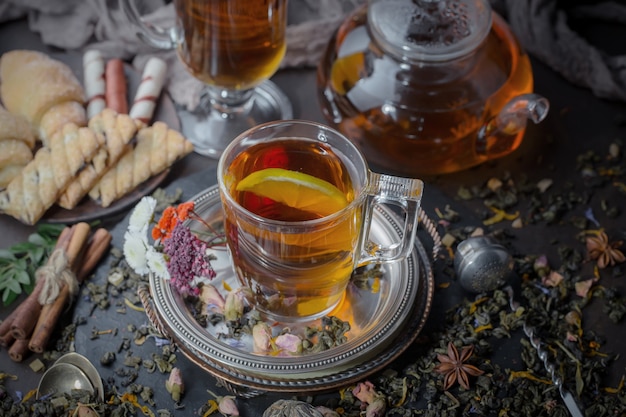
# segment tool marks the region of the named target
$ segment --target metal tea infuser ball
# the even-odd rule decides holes
[[[502,287],[508,282],[514,263],[513,259],[505,247],[500,244],[493,238],[486,236],[469,237],[460,243],[457,248],[454,260],[454,267],[461,286],[466,290],[477,293],[486,292]]]

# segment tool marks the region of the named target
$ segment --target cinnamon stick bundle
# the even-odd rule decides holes
[[[11,359],[16,362],[21,362],[26,356],[30,352],[28,347],[29,341],[28,339],[16,339],[13,343],[9,349],[8,352]]]
[[[15,338],[14,338],[12,333],[9,328],[9,330],[4,332],[5,333],[0,333],[0,346],[5,348],[8,347],[14,342]]]
[[[33,291],[14,311],[12,315],[11,328],[12,333],[15,339],[25,339],[30,335],[40,315],[41,309],[41,305],[38,300],[44,285],[43,279],[37,282]],[[73,235],[73,228],[68,226],[64,228],[60,235],[55,246],[55,250],[59,249],[64,250],[68,247]]]
[[[40,353],[44,350],[62,312],[69,300],[71,295],[69,287],[66,283],[61,289],[54,302],[44,305],[30,340],[28,347],[33,352]],[[84,280],[106,252],[110,244],[112,238],[109,232],[104,229],[98,229],[91,238],[84,253],[84,258],[75,258],[71,265],[72,269],[76,274],[78,285],[82,284]],[[78,265],[76,261],[82,259],[82,264]]]
[[[0,346],[8,348],[9,358],[20,363],[30,351],[39,352],[43,351],[63,310],[72,294],[70,287],[74,289],[84,281],[108,250],[112,237],[110,233],[104,229],[98,229],[92,236],[90,226],[86,223],[78,223],[70,227],[66,227],[60,235],[55,246],[55,251],[58,249],[64,253],[53,255],[62,258],[54,259],[52,254],[45,265],[52,267],[44,273],[48,274],[42,279],[38,279],[34,290],[0,325]],[[73,274],[68,275],[68,268]],[[54,282],[46,283],[51,278]]]

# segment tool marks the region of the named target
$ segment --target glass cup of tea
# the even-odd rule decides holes
[[[277,71],[286,51],[285,33],[286,29],[287,0],[250,1],[246,0],[174,0],[176,23],[174,28],[163,28],[145,23],[135,6],[136,0],[121,0],[124,13],[139,30],[138,36],[148,44],[163,49],[176,49],[180,60],[191,74],[206,85],[197,108],[192,110],[178,109],[182,132],[194,145],[194,150],[198,153],[217,158],[232,139],[245,130],[263,122],[292,118],[292,109],[289,100],[269,78]]]
[[[355,268],[366,264],[395,262],[404,259],[413,249],[424,182],[418,179],[396,177],[371,172],[364,157],[352,142],[332,128],[310,121],[290,120],[266,123],[244,132],[232,141],[219,159],[217,174],[224,218],[225,233],[234,269],[242,286],[248,290],[256,310],[272,319],[295,322],[323,317],[339,305]],[[400,241],[382,245],[370,241],[369,232],[376,206],[384,204],[393,205],[404,220]]]

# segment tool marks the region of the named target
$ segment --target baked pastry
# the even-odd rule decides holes
[[[47,55],[36,51],[24,50],[13,50],[3,54],[0,60],[0,95],[5,106],[10,112],[25,117],[44,144],[47,145],[53,134],[59,130],[65,123],[72,122],[78,126],[84,126],[86,122],[86,113],[84,109],[85,95],[83,87],[70,68],[62,62],[51,58]],[[49,116],[45,116],[49,112],[54,112]]]
[[[35,137],[28,123],[23,117],[10,113],[0,106],[0,189],[5,188],[12,179],[20,172],[23,167],[33,159],[32,149],[35,147]]]
[[[75,101],[69,101],[51,107],[43,116],[39,124],[38,135],[44,145],[49,144],[49,138],[55,133],[61,130],[65,124],[72,123],[78,126],[87,126],[87,121],[86,112],[82,103]]]
[[[53,205],[67,185],[86,163],[90,161],[104,142],[104,138],[87,127],[79,127],[69,122],[62,129],[50,138],[50,146],[41,148],[37,151],[33,160],[27,164],[24,168],[8,185],[6,189],[0,192],[0,211],[10,215],[27,224],[31,225],[37,222],[49,207]]]
[[[136,141],[133,148],[129,152],[125,153],[116,165],[111,170],[107,171],[98,183],[89,193],[90,197],[99,202],[101,206],[106,207],[132,190],[151,177],[165,170],[175,162],[193,151],[193,146],[181,133],[169,128],[165,123],[156,121],[152,126],[142,128],[137,132]]]
[[[59,198],[56,204],[67,209],[73,209],[80,201],[93,187],[106,171],[115,165],[123,154],[129,150],[128,145],[139,128],[143,126],[142,122],[132,119],[128,114],[120,114],[109,108],[106,108],[90,119],[88,128],[104,137],[104,145],[96,154],[91,161],[81,170],[76,178],[72,180]]]
[[[29,149],[33,149],[35,145],[36,139],[34,134],[25,118],[21,116],[12,114],[1,106],[0,107],[0,140],[11,139],[15,139],[24,142]]]

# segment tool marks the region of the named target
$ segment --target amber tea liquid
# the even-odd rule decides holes
[[[252,289],[255,296],[255,301],[262,310],[280,317],[299,318],[325,314],[340,301],[353,269],[355,260],[355,248],[359,237],[361,209],[360,205],[350,205],[339,214],[325,217],[318,213],[299,210],[256,195],[251,192],[236,192],[237,183],[251,173],[266,168],[281,168],[306,173],[329,182],[345,193],[349,202],[354,198],[350,169],[343,160],[324,144],[313,140],[280,140],[261,142],[246,149],[233,160],[225,176],[232,198],[251,215],[235,213],[229,204],[224,204],[224,221],[234,265],[242,284]],[[256,216],[277,221],[269,225],[262,222]],[[297,223],[297,230],[289,225]]]
[[[175,0],[178,24],[182,31],[183,42],[178,47],[179,56],[192,75],[207,84],[233,90],[244,90],[252,88],[273,75],[278,68],[286,50],[285,37],[285,24],[287,5],[287,0]]]

